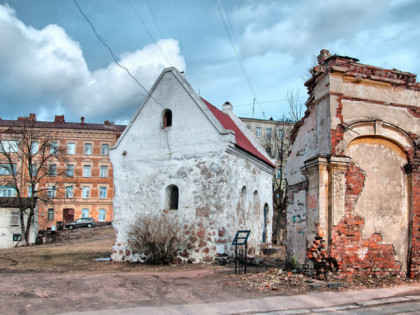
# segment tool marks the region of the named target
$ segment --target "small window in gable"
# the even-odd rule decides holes
[[[171,110],[165,110],[163,116],[163,128],[165,128],[171,126],[172,126],[172,114]]]
[[[176,210],[178,209],[179,197],[179,191],[178,187],[174,185],[171,185],[166,188],[166,200],[167,208],[172,210]]]

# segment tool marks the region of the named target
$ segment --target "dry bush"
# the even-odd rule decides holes
[[[128,233],[128,242],[131,248],[134,253],[142,254],[146,256],[146,262],[153,264],[162,264],[167,265],[172,263],[180,250],[186,246],[186,239],[184,231],[177,220],[168,216],[156,214],[154,215],[139,215],[135,221],[130,226]]]

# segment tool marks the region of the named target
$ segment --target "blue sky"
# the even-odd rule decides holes
[[[333,54],[346,55],[360,59],[360,62],[386,68],[394,68],[416,74],[420,74],[420,0],[324,0],[320,1],[218,0],[78,0],[79,5],[95,27],[101,38],[109,45],[121,64],[128,68],[143,86],[149,89],[164,67],[173,66],[184,72],[186,79],[200,95],[219,108],[226,101],[232,102],[236,115],[251,118],[254,94],[257,98],[253,118],[279,119],[288,114],[287,91],[298,91],[303,103],[307,96],[303,83],[308,79],[308,70],[314,63],[314,58],[321,49],[328,49]],[[65,115],[67,121],[79,121],[81,116],[85,116],[87,122],[101,122],[108,120],[126,124],[143,101],[145,93],[125,71],[116,66],[107,48],[102,45],[72,0],[0,0],[0,118],[11,119],[34,112],[39,120],[52,120],[56,114]],[[231,30],[251,86],[247,83],[222,19],[220,11]]]

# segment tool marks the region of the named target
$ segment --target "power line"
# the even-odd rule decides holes
[[[151,14],[151,16],[152,16],[156,26],[162,39],[165,38],[158,22],[148,1],[149,0],[145,0]],[[166,42],[163,42],[164,45],[168,53],[169,57],[171,60],[171,61],[175,61],[174,60],[170,50],[168,46],[167,47]],[[175,65],[175,63],[173,62],[172,65]]]
[[[154,38],[150,32],[141,18],[137,11],[133,5],[130,0],[127,0],[131,7],[134,12],[141,23],[148,34],[150,38],[151,38],[155,45],[159,50],[161,54],[164,58],[169,66],[170,64],[171,66],[171,61],[170,63],[163,52],[157,44],[156,40]]]
[[[124,69],[133,80],[149,95],[149,93],[145,87],[135,78],[127,68],[120,64],[109,45],[105,42],[97,32],[95,28],[89,19],[85,14],[79,5],[76,0],[73,0],[76,5],[83,16],[89,24],[99,41],[107,48],[111,55],[114,61],[120,68]]]
[[[163,104],[162,104],[154,98],[151,94],[131,73],[127,68],[120,64],[120,63],[115,56],[115,55],[110,47],[100,36],[97,32],[91,21],[89,19],[78,4],[76,0],[73,0],[76,5],[83,16],[89,24],[98,39],[109,51],[113,59],[117,65],[118,66],[126,71],[131,78],[145,91],[147,96],[154,100],[157,104],[164,108]],[[169,148],[169,144],[168,142],[168,146]]]
[[[286,98],[284,99],[273,100],[260,102],[258,103],[262,104],[267,103],[284,102],[289,100]],[[237,104],[233,105],[236,107],[241,106],[250,106],[254,104],[252,103],[247,103],[243,104]]]
[[[259,106],[263,114],[264,119],[265,118],[265,114],[259,102],[248,75],[247,71],[240,54],[235,41],[233,29],[228,16],[225,14],[218,1],[216,1],[217,8],[227,34],[233,49],[236,57],[249,88],[255,100]]]

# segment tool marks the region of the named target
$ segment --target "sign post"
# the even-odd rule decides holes
[[[232,243],[232,245],[235,245],[235,275],[237,272],[238,266],[238,262],[239,264],[244,266],[244,272],[246,275],[247,257],[247,241],[251,230],[238,230]],[[242,256],[241,258],[241,253],[238,254],[238,246],[245,246],[242,250]]]

